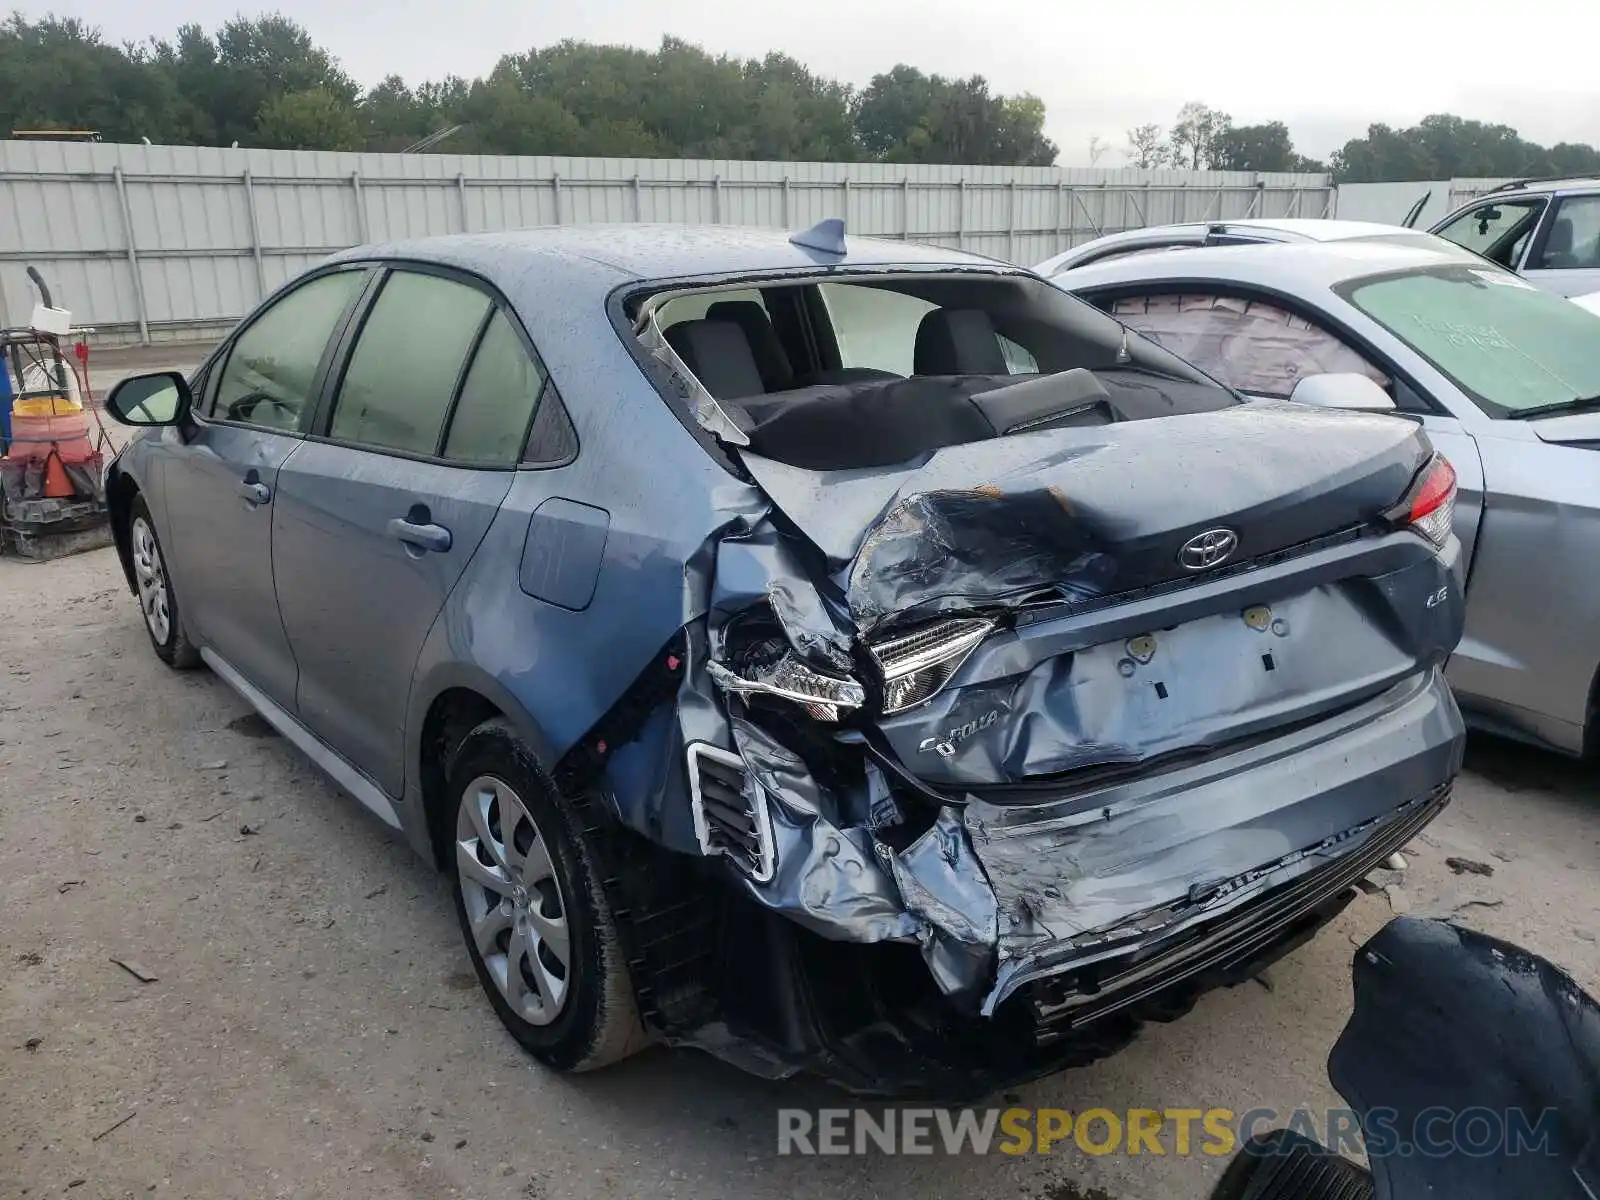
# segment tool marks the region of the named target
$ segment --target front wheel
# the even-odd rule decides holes
[[[166,562],[151,514],[142,496],[136,496],[131,505],[129,535],[137,599],[155,652],[162,661],[176,669],[187,669],[199,665],[201,655],[185,634],[177,598],[167,571]]]
[[[558,1071],[582,1071],[604,1066],[636,1052],[648,1042],[610,908],[591,852],[571,807],[556,794],[510,726],[496,719],[474,728],[452,758],[448,783],[454,806],[450,860],[458,919],[479,980],[502,1023],[535,1058]]]

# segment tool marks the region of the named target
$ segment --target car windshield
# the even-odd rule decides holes
[[[1514,416],[1600,396],[1600,318],[1569,300],[1538,289],[1497,268],[1460,265],[1362,278],[1336,289],[1346,300],[1389,330],[1449,378],[1493,417]]]

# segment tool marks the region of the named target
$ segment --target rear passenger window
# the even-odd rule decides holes
[[[482,291],[450,279],[399,270],[389,276],[364,324],[336,398],[329,436],[359,445],[430,456],[436,455],[447,411],[473,342],[492,303]]]
[[[541,365],[528,353],[504,312],[494,313],[469,370],[446,438],[444,457],[449,460],[510,466],[519,460],[533,411],[547,378]]]
[[[204,413],[212,418],[286,431],[299,431],[311,405],[311,391],[329,339],[367,275],[362,270],[343,270],[312,279],[285,295],[263,311],[237,336],[220,374],[212,407]]]

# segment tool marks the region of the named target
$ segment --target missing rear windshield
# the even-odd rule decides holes
[[[1097,425],[1211,410],[1238,403],[1237,397],[1170,353],[1086,304],[1028,276],[963,274],[885,274],[751,280],[655,293],[636,310],[635,335],[664,370],[671,402],[686,403],[695,422],[725,443],[798,467],[819,470],[855,469],[899,464],[950,445],[1059,427]]]

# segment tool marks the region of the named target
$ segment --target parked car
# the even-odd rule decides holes
[[[1600,179],[1587,178],[1510,181],[1456,209],[1433,226],[1431,232],[1518,273],[1541,288],[1568,297],[1600,290]]]
[[[1174,248],[1267,243],[1332,242],[1355,238],[1389,237],[1404,240],[1419,240],[1427,235],[1398,226],[1347,220],[1300,218],[1251,218],[1227,221],[1182,223],[1135,229],[1099,237],[1047,259],[1034,269],[1049,278],[1066,270],[1116,258]]]
[[[1459,484],[1455,515],[1468,579],[1465,636],[1449,663],[1448,676],[1470,724],[1576,756],[1596,747],[1600,693],[1600,602],[1591,567],[1600,555],[1600,492],[1595,486],[1600,429],[1600,317],[1440,239],[1428,246],[1376,238],[1337,243],[1184,250],[1075,270],[1054,280],[1234,387],[1258,396],[1290,397],[1308,374],[1345,371],[1373,380],[1376,403],[1421,426],[1454,466]]]
[[[1451,472],[1421,428],[1381,417],[1244,401],[1178,358],[1024,270],[933,247],[850,239],[836,223],[795,235],[732,228],[574,227],[419,241],[348,251],[292,282],[245,320],[190,379],[162,373],[123,382],[107,401],[114,416],[145,427],[108,472],[119,552],[157,654],[174,668],[206,663],[337,781],[451,876],[466,947],[495,1012],[521,1044],[553,1068],[585,1069],[621,1058],[653,1035],[776,1077],[809,1069],[870,1093],[917,1087],[966,1094],[1104,1054],[1208,988],[1250,977],[1341,910],[1356,883],[1439,812],[1460,762],[1464,727],[1440,671],[1462,628]]]

